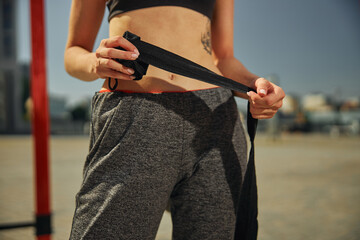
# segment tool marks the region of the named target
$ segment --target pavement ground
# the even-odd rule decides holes
[[[315,135],[285,135],[275,141],[271,140],[263,135],[258,135],[256,141],[256,163],[258,179],[259,201],[259,240],[360,240],[360,137],[342,137],[333,139],[327,136]],[[28,136],[0,136],[0,224],[12,222],[30,221],[34,218],[32,147],[32,138]],[[88,136],[51,136],[50,147],[53,223],[54,233],[52,238],[57,240],[68,239],[75,205],[74,197],[79,188],[81,181],[82,166],[88,149]],[[33,228],[19,229],[0,231],[0,240],[19,240],[35,239]],[[171,240],[171,217],[165,212],[156,240]]]

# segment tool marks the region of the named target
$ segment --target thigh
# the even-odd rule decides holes
[[[167,135],[159,134],[158,127],[164,127],[160,131],[167,132],[172,124],[178,125],[169,113],[160,109],[162,105],[154,104],[146,100],[137,98],[131,100],[122,98],[109,109],[96,104],[95,112],[99,112],[93,120],[92,142],[84,170],[84,178],[81,188],[76,197],[76,208],[72,228],[71,239],[154,239],[164,210],[173,187],[176,181],[175,176],[177,150],[173,148],[177,133],[173,131],[173,139]],[[155,111],[160,120],[167,119],[166,123],[158,125],[156,120],[148,120]],[[111,100],[107,99],[106,105],[110,104]]]
[[[221,162],[220,153],[216,150],[211,150],[206,157],[195,167],[193,175],[179,185],[172,195],[171,200],[171,206],[173,225],[173,239],[176,240],[182,239],[186,240],[197,239],[212,239],[216,240],[221,239],[232,239],[234,233],[236,218],[236,204],[241,184],[241,180],[238,178],[229,183],[225,171]],[[230,185],[237,186],[238,189],[230,188]],[[213,158],[219,158],[220,161],[215,162]],[[237,173],[241,176],[241,172]],[[233,195],[235,192],[236,196]]]
[[[229,143],[228,147],[211,148],[194,166],[192,174],[177,185],[172,194],[171,199],[173,226],[173,239],[176,240],[182,239],[186,240],[197,239],[208,239],[221,240],[233,239],[234,235],[237,209],[243,177],[244,167],[246,163],[246,148],[245,139],[238,135]],[[242,128],[237,130],[242,132]]]
[[[183,178],[176,186],[171,196],[173,224],[173,240],[185,239],[189,240],[194,239],[221,240],[233,239],[235,228],[237,207],[239,202],[240,191],[247,160],[247,151],[246,140],[235,102],[230,93],[220,89],[210,95],[206,95],[202,92],[197,93],[205,103],[203,108],[197,103],[196,110],[192,115],[191,123],[187,124],[184,132],[186,142],[183,161],[188,164]]]

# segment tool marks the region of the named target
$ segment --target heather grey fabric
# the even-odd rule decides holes
[[[242,179],[246,169],[246,141],[232,92],[222,88],[208,89],[181,93],[167,92],[159,94],[114,92],[96,93],[92,102],[92,112],[90,148],[84,167],[84,180],[76,198],[76,207],[70,239],[114,239],[141,240],[154,239],[163,213],[170,199],[173,224],[173,239],[199,240],[208,239],[220,240],[233,239],[235,227],[236,213]]]

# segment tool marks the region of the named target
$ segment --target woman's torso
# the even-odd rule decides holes
[[[122,36],[125,31],[130,31],[141,37],[142,40],[158,46],[189,59],[219,74],[221,74],[214,63],[211,51],[210,22],[209,18],[201,13],[188,8],[173,6],[155,6],[157,7],[143,8],[126,12],[115,16],[110,20],[109,27],[109,31],[110,37],[115,36]],[[127,90],[139,92],[185,91],[217,87],[213,85],[171,73],[157,68],[150,65],[146,74],[140,81],[133,81],[119,80],[117,90]],[[108,89],[108,80],[104,80],[103,89]]]

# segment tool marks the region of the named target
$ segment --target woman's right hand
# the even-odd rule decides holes
[[[114,78],[120,80],[133,80],[135,77],[131,75],[134,74],[134,70],[130,68],[124,66],[116,61],[115,59],[134,60],[138,57],[140,53],[134,45],[130,42],[121,36],[117,36],[106,39],[103,39],[95,52],[96,59],[95,66],[92,67],[94,73],[100,78]],[[119,46],[126,50],[121,50],[114,48]]]

